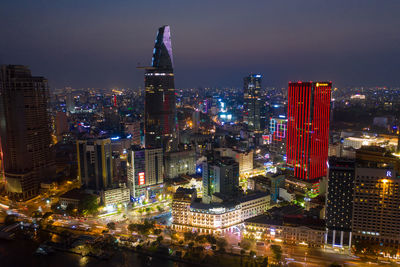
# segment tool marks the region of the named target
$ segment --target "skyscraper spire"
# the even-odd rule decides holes
[[[159,69],[168,70],[174,71],[173,70],[173,61],[171,41],[170,27],[166,25],[159,28],[154,47],[152,61],[152,67]]]

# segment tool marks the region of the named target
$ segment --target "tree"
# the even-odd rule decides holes
[[[17,216],[13,215],[8,215],[5,217],[4,224],[6,225],[10,225],[16,222],[17,218]]]
[[[215,245],[217,241],[215,237],[212,235],[208,234],[207,236],[206,234],[206,238],[208,242],[208,243],[213,244]]]
[[[162,236],[158,236],[156,240],[159,244],[163,241],[163,237]]]
[[[192,249],[194,245],[194,242],[192,241],[188,243],[189,250],[190,249]]]
[[[253,241],[249,240],[251,239],[243,238],[240,243],[240,247],[245,250],[249,250],[252,246],[253,245]]]
[[[170,232],[171,242],[174,241],[178,240],[179,237],[178,234],[174,231],[173,230]]]
[[[265,257],[263,260],[262,265],[264,266],[268,266],[268,257]]]
[[[107,223],[107,228],[111,230],[115,230],[116,229],[116,225],[115,222],[109,222],[111,223]]]
[[[50,217],[53,213],[51,212],[47,212],[41,217],[44,219],[46,219]]]
[[[132,232],[136,231],[137,227],[136,229],[136,224],[132,223],[128,225],[128,229],[131,233]]]
[[[197,232],[193,232],[189,231],[188,232],[184,232],[184,240],[187,241],[193,241],[195,240],[197,236]]]
[[[60,210],[60,205],[58,202],[56,203],[51,204],[51,210],[54,212],[56,212]]]
[[[225,249],[228,244],[225,238],[218,238],[216,243],[219,248],[223,250],[225,250]]]
[[[162,231],[161,229],[154,229],[153,232],[154,235],[160,235]]]
[[[195,241],[199,243],[199,244],[203,244],[207,242],[207,239],[205,235],[198,235],[195,239]]]
[[[270,247],[274,255],[275,259],[279,262],[280,262],[282,255],[282,251],[281,246],[277,245],[271,245]]]
[[[69,216],[70,214],[70,216],[74,214],[74,209],[75,209],[74,205],[70,204],[68,204],[65,211]]]
[[[240,254],[241,255],[240,262],[240,266],[244,265],[243,264],[243,257],[245,254],[246,253],[244,249],[241,249]]]
[[[79,202],[78,209],[83,215],[89,214],[93,215],[97,213],[98,211],[99,206],[98,205],[98,201],[97,196],[90,194],[88,194]]]

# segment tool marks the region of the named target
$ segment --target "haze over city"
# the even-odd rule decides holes
[[[264,73],[265,85],[283,87],[291,80],[333,80],[335,87],[352,86],[399,86],[397,77],[400,66],[400,23],[398,18],[399,2],[395,0],[379,1],[314,1],[236,1],[123,1],[38,1],[20,0],[2,2],[0,12],[1,32],[0,49],[0,63],[14,62],[28,65],[46,75],[52,87],[97,88],[121,87],[136,88],[143,86],[142,72],[136,69],[137,65],[148,65],[154,33],[150,30],[167,23],[172,29],[177,88],[212,87],[241,87],[241,77],[250,72]]]

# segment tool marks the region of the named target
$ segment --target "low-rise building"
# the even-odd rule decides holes
[[[272,240],[278,242],[284,242],[290,244],[305,245],[319,247],[324,246],[325,236],[325,230],[324,226],[325,224],[324,220],[308,218],[301,215],[294,217],[271,218],[269,215],[261,215],[245,221],[245,234],[253,234],[256,239],[267,240]]]
[[[68,206],[72,206],[73,208],[77,208],[79,207],[79,203],[83,200],[89,195],[92,195],[78,189],[74,189],[62,194],[59,198],[59,202],[62,209],[66,209]],[[100,200],[98,197],[98,202],[100,202]]]
[[[285,201],[291,202],[295,200],[296,196],[295,197],[295,193],[291,192],[284,188],[279,188],[279,197]]]
[[[104,206],[115,206],[119,204],[128,204],[130,201],[130,190],[124,184],[122,187],[113,189],[108,189],[101,192],[101,196]]]
[[[270,208],[270,204],[271,198],[269,193],[253,193],[255,194],[250,194],[242,197],[239,201],[240,201],[241,211],[241,220],[243,221],[249,218],[262,214],[269,208]]]
[[[200,175],[190,175],[192,176],[187,175],[183,175],[179,177],[169,180],[167,186],[167,192],[174,193],[176,192],[178,188],[182,187],[183,188],[192,188],[196,189],[197,193],[197,196],[200,197],[202,196],[203,187],[201,186],[203,185],[202,180],[202,176]]]
[[[263,193],[257,193],[244,196],[234,201],[227,201],[219,203],[202,203],[199,199],[195,199],[190,195],[178,192],[174,194],[172,205],[172,217],[173,219],[172,228],[178,231],[190,231],[194,230],[203,233],[221,233],[237,231],[237,227],[242,224],[245,219],[262,214],[269,208],[270,202],[270,198],[269,194]]]

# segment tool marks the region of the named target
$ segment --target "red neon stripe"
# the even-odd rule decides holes
[[[316,112],[317,114],[316,105],[316,93],[314,85],[312,87],[313,106],[313,119],[312,124],[313,128],[312,141],[312,146],[311,163],[312,172],[311,173],[311,178],[314,177],[315,169],[315,160],[316,142],[315,144],[316,138],[315,140],[316,132]]]
[[[303,123],[304,113],[303,100],[305,84],[301,84],[300,88],[299,103],[300,114],[299,119],[299,166],[300,164],[299,170],[300,178],[303,179],[304,179],[303,168],[302,169],[303,163],[303,137],[304,139],[303,130]]]
[[[323,143],[323,149],[321,157],[321,177],[325,175],[326,171],[326,162],[327,142],[327,136],[329,133],[327,132],[328,128],[327,128],[329,117],[327,117],[328,113],[327,106],[327,90],[328,86],[325,86],[323,89],[323,98],[324,118],[323,122],[324,126],[324,129],[322,141]]]
[[[291,118],[288,122],[290,130],[290,137],[288,137],[288,145],[286,149],[286,156],[289,163],[292,164],[292,153],[293,149],[292,147],[293,137],[292,133],[293,123],[293,86],[290,84],[289,83],[290,100],[288,101],[290,106],[290,118]]]
[[[319,165],[319,161],[318,157],[319,153],[319,141],[318,143],[320,127],[319,120],[320,111],[319,106],[319,98],[318,89],[319,88],[315,87],[315,102],[316,114],[315,119],[316,117],[315,123],[316,121],[316,128],[315,126],[316,131],[315,138],[315,146],[316,144],[315,151],[315,167],[313,179],[317,174]]]
[[[326,165],[324,161],[325,161],[326,140],[326,136],[327,124],[325,123],[327,118],[326,101],[326,87],[324,87],[323,94],[323,98],[324,98],[323,102],[324,114],[324,124],[323,141],[323,149],[321,157],[321,162],[322,166],[321,171],[321,176],[323,176],[325,171],[325,167]]]
[[[305,114],[304,101],[304,97],[306,89],[306,84],[302,84],[301,88],[300,103],[301,112],[300,123],[301,140],[300,141],[300,167],[301,173],[300,171],[301,179],[305,179],[303,164],[304,166],[304,122]]]
[[[321,90],[319,87],[318,92],[319,103],[318,107],[320,112],[319,120],[319,124],[318,143],[319,144],[318,149],[318,165],[317,174],[315,178],[319,176],[321,169],[321,156],[322,144],[321,140],[323,129],[323,124],[321,123],[323,116],[323,111],[321,97],[322,99]]]
[[[306,150],[305,148],[306,154],[305,152],[306,158],[306,172],[308,180],[310,178],[309,167],[309,151],[308,147],[309,143],[309,128],[310,112],[309,103],[310,91],[308,87],[306,93],[306,119],[307,117],[306,122],[305,128],[306,138],[305,142],[306,144]]]
[[[295,124],[296,128],[295,129],[295,133],[296,141],[294,145],[296,146],[295,149],[295,153],[294,158],[295,156],[295,160],[296,168],[295,166],[296,173],[296,177],[299,177],[299,169],[297,166],[299,163],[299,88],[298,86],[294,87],[296,88],[295,95],[296,95],[295,100],[296,98],[296,105]]]
[[[297,164],[297,154],[298,149],[297,147],[298,141],[297,136],[298,136],[297,132],[298,108],[298,93],[297,86],[294,86],[294,108],[295,106],[294,112],[294,116],[293,127],[294,125],[293,132],[293,142],[294,140],[293,147],[293,155],[295,175],[297,178],[298,174],[298,171],[296,166]]]
[[[293,114],[291,126],[292,135],[291,142],[291,164],[293,165],[294,169],[294,176],[296,173],[295,163],[294,161],[295,153],[295,149],[294,145],[296,141],[295,129],[296,117],[296,109],[297,107],[295,103],[296,99],[296,94],[295,87],[296,86],[292,85],[292,99],[291,104],[293,108],[292,114]]]
[[[290,154],[289,156],[290,150],[290,144],[291,140],[290,133],[290,124],[291,126],[290,119],[292,115],[291,112],[291,108],[290,101],[292,100],[291,91],[292,93],[290,84],[289,82],[288,89],[288,133],[286,141],[286,164],[290,164]]]

